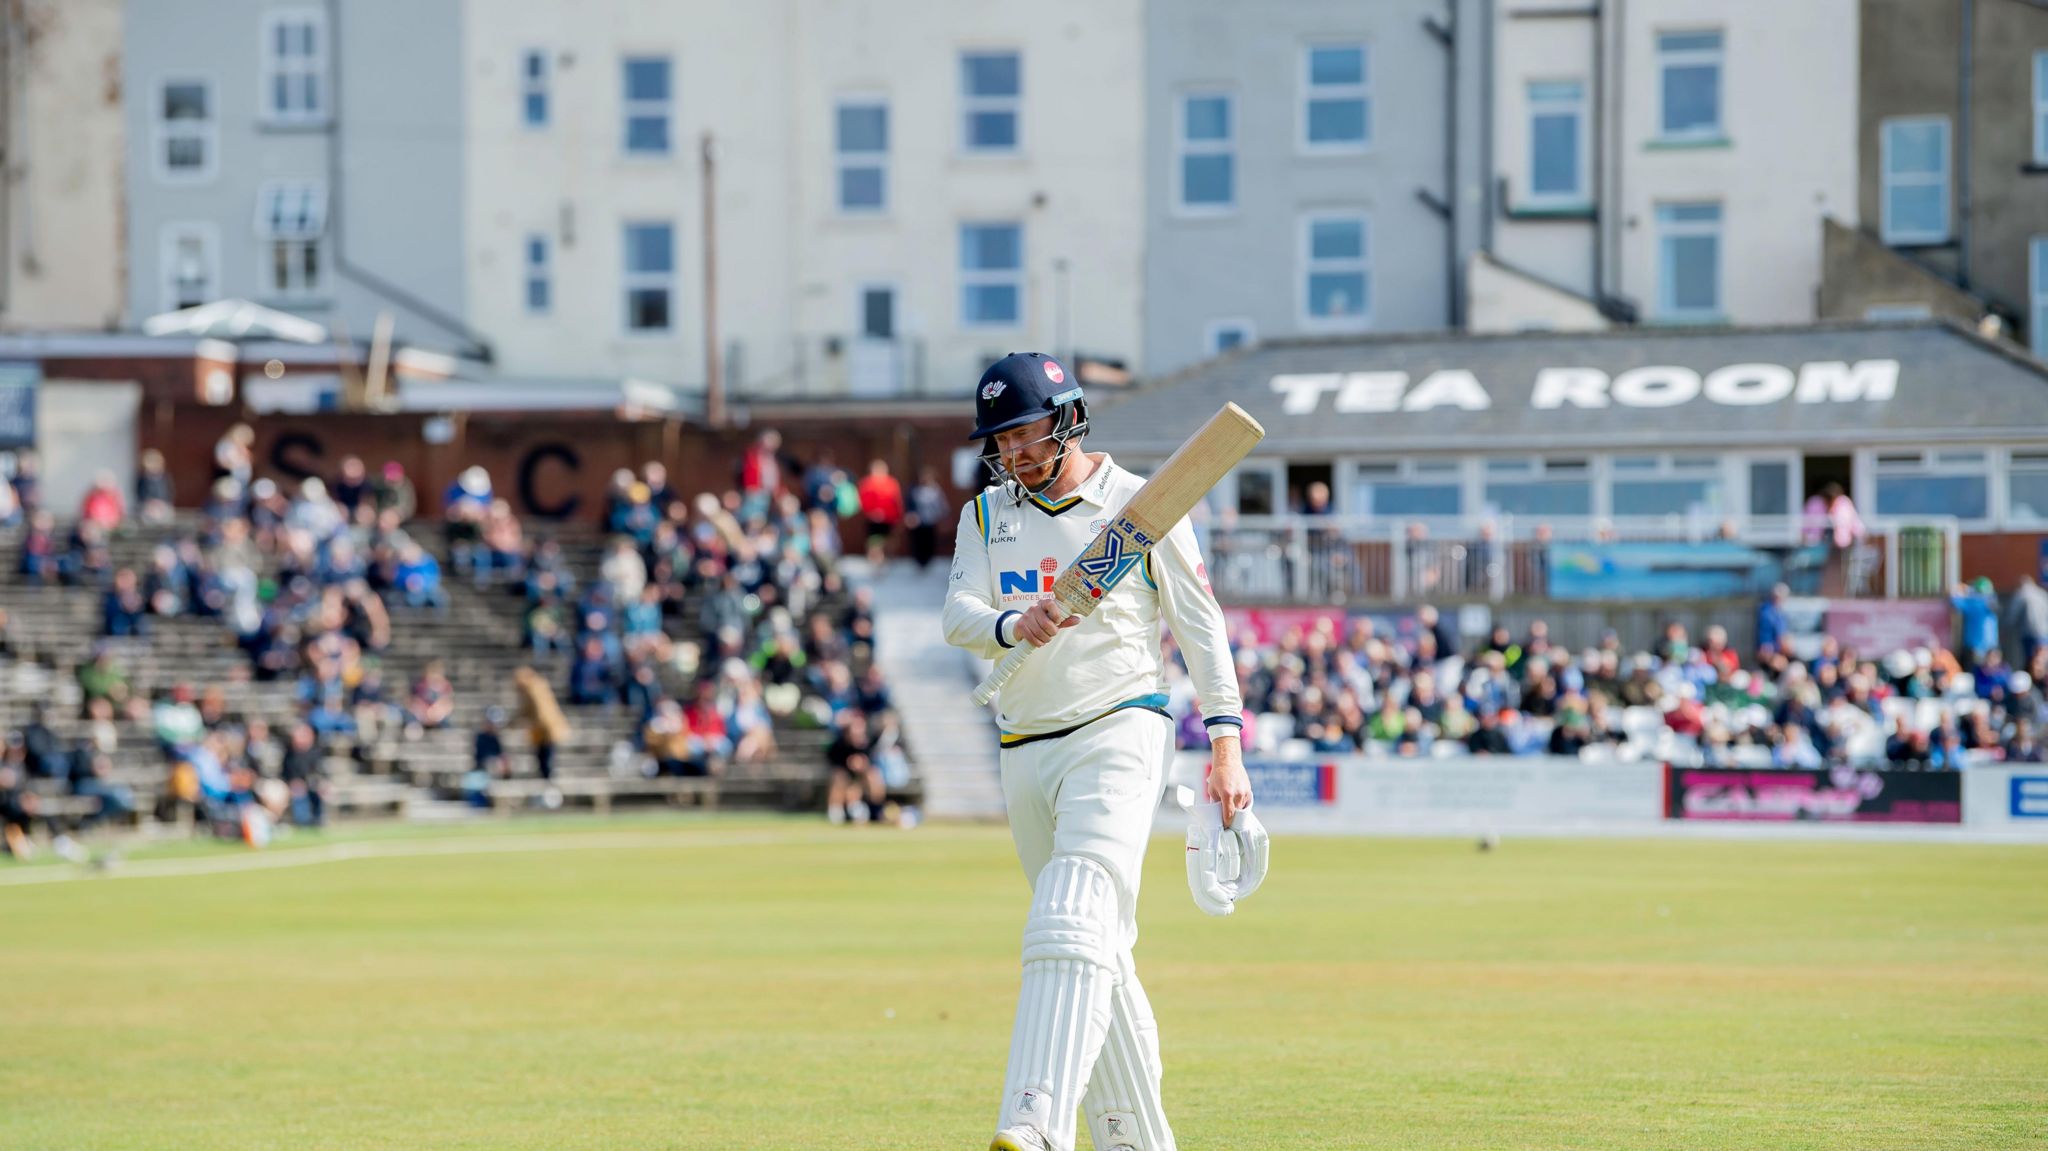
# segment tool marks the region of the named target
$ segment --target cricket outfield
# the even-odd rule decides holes
[[[38,1151],[306,1148],[426,1149],[889,1148],[980,1151],[992,1130],[1012,1015],[1025,887],[1001,827],[831,828],[809,821],[715,817],[533,823],[452,832],[386,828],[301,838],[263,855],[179,846],[75,882],[68,864],[0,869],[0,978],[10,990],[0,1057],[0,1146]],[[1183,1148],[1575,1148],[2048,1148],[2048,847],[1910,843],[1514,840],[1483,854],[1468,840],[1279,837],[1267,885],[1230,920],[1205,919],[1187,897],[1178,842],[1161,838],[1149,856],[1138,957],[1162,1025],[1168,1104]]]

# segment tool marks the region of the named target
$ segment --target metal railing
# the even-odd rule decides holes
[[[1211,580],[1219,596],[1238,602],[1337,604],[1425,600],[1483,602],[1549,598],[1554,547],[1616,543],[1734,543],[1772,554],[1780,565],[1768,582],[1786,581],[1797,594],[1866,598],[1945,596],[1960,571],[1960,531],[1954,518],[1882,521],[1858,544],[1842,549],[1807,544],[1792,516],[1753,520],[1743,526],[1671,519],[1471,521],[1297,515],[1223,516],[1204,530]]]

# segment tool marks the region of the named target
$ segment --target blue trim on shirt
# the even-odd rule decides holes
[[[1217,716],[1204,719],[1205,727],[1221,724],[1235,726],[1240,728],[1244,726],[1242,718],[1237,716]]]
[[[1002,613],[998,618],[995,624],[995,634],[996,642],[1003,648],[1008,649],[1013,648],[1017,645],[1004,641],[1003,632],[1004,625],[1010,617],[1021,616],[1022,612],[1015,610],[1009,610]]]

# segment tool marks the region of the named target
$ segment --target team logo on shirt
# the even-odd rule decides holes
[[[1048,556],[1042,559],[1036,570],[1018,572],[1002,571],[998,573],[998,592],[1005,603],[1020,600],[1035,601],[1044,596],[1051,594],[1059,569],[1058,561],[1054,557]]]

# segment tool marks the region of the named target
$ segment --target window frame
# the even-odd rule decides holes
[[[1524,94],[1529,142],[1525,202],[1528,206],[1550,208],[1577,207],[1590,205],[1589,152],[1587,145],[1588,106],[1587,85],[1583,79],[1557,79],[1541,80],[1532,78],[1525,82]],[[1538,135],[1536,122],[1540,115],[1558,115],[1555,105],[1562,102],[1548,101],[1540,104],[1533,91],[1538,86],[1572,84],[1578,91],[1569,108],[1575,127],[1574,187],[1567,193],[1545,192],[1537,188],[1538,155]]]
[[[1659,28],[1653,32],[1653,54],[1656,64],[1655,79],[1657,140],[1665,142],[1693,142],[1725,139],[1726,133],[1727,51],[1726,29],[1720,27]],[[1712,63],[1716,74],[1716,96],[1712,124],[1674,130],[1669,127],[1669,111],[1665,101],[1667,71],[1672,68],[1697,66]],[[1719,36],[1719,44],[1711,49],[1700,48],[1666,49],[1663,44],[1666,37],[1707,35]]]
[[[1467,463],[1464,458],[1430,457],[1387,459],[1383,457],[1351,460],[1346,471],[1346,485],[1335,495],[1349,515],[1386,522],[1447,522],[1464,520],[1471,495]],[[1380,513],[1374,505],[1371,488],[1381,483],[1400,488],[1451,488],[1456,494],[1457,510],[1449,513],[1394,512]]]
[[[1025,270],[1028,262],[1025,222],[1021,220],[984,220],[961,220],[956,231],[958,250],[956,269],[959,277],[958,318],[960,329],[970,331],[1006,331],[1024,328],[1028,307]],[[972,268],[968,266],[969,245],[967,239],[968,229],[1013,228],[1017,235],[1017,263],[1014,269],[994,269]],[[970,320],[967,304],[969,288],[975,286],[1013,284],[1016,291],[1017,313],[1006,321]]]
[[[156,84],[152,139],[152,166],[157,182],[169,185],[197,185],[211,182],[218,176],[219,123],[218,87],[211,77],[187,74],[162,77]],[[165,113],[164,100],[170,86],[197,86],[203,90],[207,116],[201,121],[170,120]],[[203,148],[203,161],[199,168],[190,170],[173,168],[168,161],[169,146],[173,139],[197,138]]]
[[[676,66],[673,54],[662,52],[623,53],[619,56],[620,140],[621,155],[630,160],[660,161],[674,158],[677,151],[675,136],[676,104]],[[633,64],[659,62],[666,70],[666,96],[659,99],[631,96],[630,76]],[[652,117],[658,114],[663,124],[663,142],[660,149],[634,147],[631,128],[636,118]]]
[[[1944,115],[1915,115],[1884,118],[1880,123],[1880,237],[1885,244],[1895,246],[1938,245],[1950,242],[1954,235],[1954,174],[1953,129],[1950,118]],[[1937,124],[1941,130],[1941,166],[1938,176],[1914,173],[1905,181],[1892,171],[1893,127]],[[1939,232],[1908,231],[1899,227],[1893,219],[1892,192],[1899,185],[1911,187],[1937,186],[1941,192],[1942,220]]]
[[[1657,322],[1676,324],[1720,322],[1724,317],[1725,297],[1725,239],[1726,209],[1722,201],[1667,201],[1656,203],[1653,212],[1657,257]],[[1677,305],[1676,266],[1666,245],[1673,240],[1710,234],[1714,241],[1714,302],[1709,308],[1682,308]],[[1704,221],[1666,219],[1665,211],[1712,206],[1717,212],[1711,227]]]
[[[522,284],[521,307],[522,314],[530,316],[545,316],[554,314],[553,276],[554,248],[553,237],[545,231],[530,231],[522,237]],[[534,306],[533,290],[536,284],[540,285],[546,298],[545,303],[539,307]],[[533,258],[536,243],[540,246],[541,255],[538,261]]]
[[[1024,146],[1023,125],[1024,73],[1022,48],[998,47],[961,48],[956,57],[959,79],[959,145],[961,153],[974,156],[1011,156],[1021,154]],[[1016,60],[1017,90],[1010,94],[986,95],[970,91],[968,61],[973,58],[990,58],[1007,56]],[[975,115],[990,112],[1008,112],[1012,123],[1012,142],[1008,145],[983,145],[975,143],[973,127]]]
[[[1361,209],[1318,209],[1302,213],[1298,223],[1296,288],[1297,296],[1297,323],[1302,330],[1318,332],[1345,332],[1370,330],[1373,322],[1373,241],[1370,213]],[[1356,316],[1320,317],[1312,314],[1313,296],[1311,281],[1316,272],[1341,273],[1353,270],[1353,264],[1362,275],[1364,305]],[[1359,223],[1361,231],[1361,257],[1325,257],[1318,261],[1313,252],[1313,237],[1316,224],[1339,221]]]
[[[1301,45],[1297,83],[1297,149],[1306,156],[1357,155],[1369,152],[1374,148],[1373,65],[1370,39],[1360,37],[1353,39],[1332,39],[1311,41]],[[1356,141],[1312,141],[1310,107],[1313,100],[1358,100],[1362,111],[1362,137]],[[1355,83],[1317,85],[1313,77],[1313,55],[1319,50],[1352,48],[1359,50],[1361,80]]]
[[[1236,92],[1225,88],[1191,88],[1176,93],[1172,186],[1174,190],[1172,204],[1174,215],[1184,217],[1215,217],[1235,214],[1238,208],[1237,120],[1238,116]],[[1187,198],[1186,164],[1189,159],[1203,156],[1223,156],[1230,161],[1230,196],[1227,202],[1191,204]],[[1225,103],[1227,131],[1222,141],[1193,140],[1188,136],[1190,100],[1222,99]]]
[[[1480,458],[1476,475],[1477,514],[1496,521],[1525,518],[1551,523],[1589,520],[1598,517],[1601,498],[1601,471],[1591,457],[1491,456]],[[1490,488],[1496,485],[1557,486],[1570,483],[1583,484],[1586,493],[1585,512],[1541,513],[1503,510],[1491,497]]]
[[[1959,445],[1949,448],[1920,448],[1890,447],[1866,450],[1869,489],[1868,511],[1863,518],[1870,522],[1879,524],[1949,515],[1964,527],[1981,528],[1990,525],[2001,511],[1997,479],[1998,467],[2004,454],[1979,445]],[[1985,515],[1978,517],[1957,516],[1952,513],[1888,513],[1881,508],[1881,484],[1884,479],[1901,477],[1930,479],[1956,477],[1981,478],[1984,485]],[[1973,453],[1981,457],[1979,462],[1941,458]],[[1903,463],[1908,456],[1915,462],[1909,466]]]
[[[833,202],[836,215],[853,217],[884,216],[890,212],[890,167],[889,163],[890,107],[886,95],[850,93],[835,97],[833,104]],[[882,112],[883,143],[880,149],[848,151],[841,138],[840,117],[849,109],[878,109]],[[846,203],[844,178],[849,169],[871,169],[879,173],[880,201],[872,206],[850,206]]]
[[[1219,346],[1221,334],[1227,330],[1237,330],[1243,333],[1238,348],[1254,346],[1257,342],[1256,324],[1251,318],[1243,316],[1214,317],[1205,323],[1203,335],[1205,353],[1208,358],[1214,358],[1236,348],[1224,349]]]
[[[551,53],[542,48],[529,48],[521,51],[519,65],[519,82],[520,88],[519,117],[523,129],[534,132],[544,131],[552,126],[553,108],[552,87],[554,64]],[[532,101],[536,96],[540,99],[541,114],[537,121],[532,115]],[[530,66],[535,60],[540,63],[540,73],[537,77],[531,73]]]
[[[2034,52],[2032,57],[2033,71],[2033,119],[2034,138],[2032,151],[2034,164],[2048,167],[2048,48]]]
[[[272,8],[263,12],[260,19],[258,121],[270,127],[314,127],[328,125],[332,116],[332,101],[330,32],[325,10],[317,7]],[[288,75],[313,76],[317,80],[318,106],[300,110],[282,110],[275,106],[275,84],[279,76]],[[288,24],[310,26],[314,33],[314,44],[305,64],[285,64],[286,58],[274,52],[278,27]]]
[[[674,339],[678,334],[679,257],[680,237],[674,218],[650,217],[621,220],[618,234],[621,241],[619,272],[620,332],[628,340],[657,341]],[[667,229],[669,269],[665,272],[635,271],[632,267],[634,229],[654,227]],[[662,327],[636,328],[631,321],[633,292],[658,287],[666,293],[667,305],[666,325]]]

